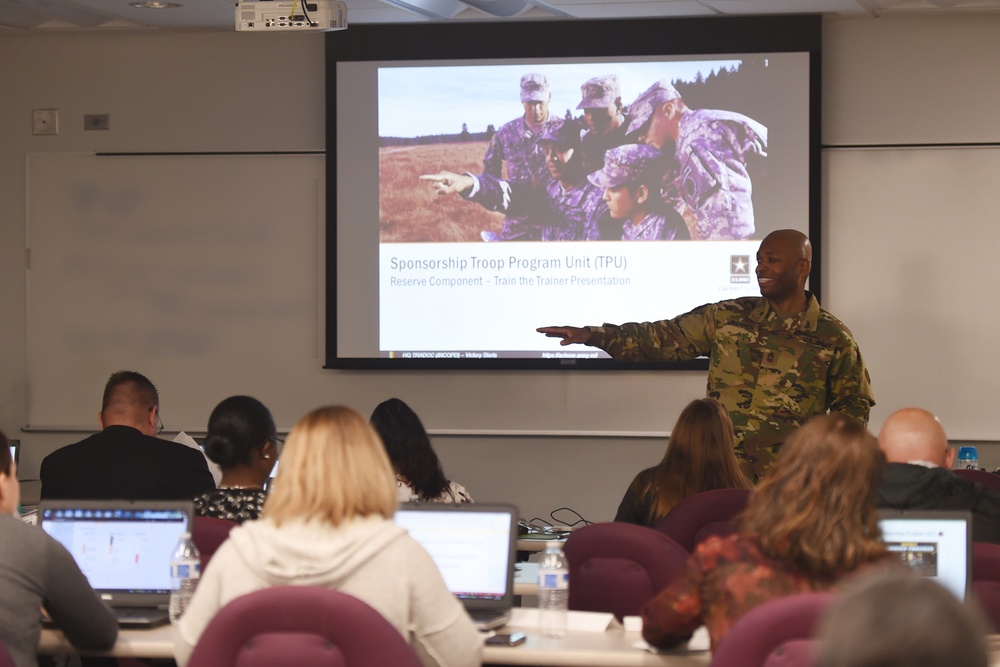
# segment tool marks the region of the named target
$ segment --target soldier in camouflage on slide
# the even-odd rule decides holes
[[[812,245],[804,234],[795,230],[779,230],[766,236],[757,253],[757,276],[762,298],[746,297],[705,305],[670,320],[595,327],[544,327],[537,330],[549,337],[562,338],[561,345],[580,343],[603,349],[616,359],[634,361],[670,361],[709,356],[708,396],[718,399],[730,412],[736,436],[736,453],[749,477],[757,482],[771,465],[787,435],[810,418],[828,411],[843,412],[866,424],[874,401],[869,376],[856,343],[847,327],[819,305],[817,299],[803,288],[811,268]]]
[[[664,182],[663,196],[685,217],[693,240],[740,240],[750,238],[755,230],[751,180],[746,166],[748,157],[754,155],[766,156],[767,128],[755,120],[734,112],[704,109],[690,110],[675,88],[666,81],[659,81],[641,94],[629,108],[631,120],[628,130],[629,137],[665,152],[674,151],[679,167],[677,173],[670,173]]]
[[[514,181],[542,179],[546,172],[546,158],[537,140],[546,131],[560,126],[564,120],[550,115],[549,106],[552,95],[549,82],[545,75],[538,73],[529,73],[522,76],[520,82],[520,98],[524,111],[523,115],[503,125],[492,138],[487,148],[483,162],[483,173],[494,178]],[[485,229],[481,234],[483,241],[538,240],[538,226],[527,217],[508,216],[499,235]]]

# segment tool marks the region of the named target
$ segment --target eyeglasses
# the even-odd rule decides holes
[[[284,444],[284,440],[277,436],[273,436],[271,440],[275,447],[275,454],[276,458],[280,457],[281,452]]]

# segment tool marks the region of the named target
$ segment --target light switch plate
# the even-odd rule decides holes
[[[57,135],[59,131],[58,124],[58,110],[54,109],[36,109],[32,111],[32,131],[33,135]]]

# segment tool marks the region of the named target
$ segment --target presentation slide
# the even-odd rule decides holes
[[[792,228],[809,233],[810,112],[808,52],[630,58],[436,62],[337,62],[337,345],[339,358],[442,360],[521,359],[567,361],[610,358],[602,351],[580,346],[564,347],[534,331],[543,325],[594,325],[670,318],[707,302],[759,294],[754,273],[759,240],[775,229]],[[608,147],[650,156],[658,176],[641,201],[614,203],[612,195],[624,187],[599,187],[599,173],[618,174],[621,168],[603,162]],[[686,110],[677,128],[653,132],[652,121],[627,133],[633,115],[652,113],[636,100],[657,81],[675,89]],[[608,114],[621,117],[622,127],[605,139],[583,104],[592,104],[594,80],[617,95]],[[376,117],[359,120],[339,99],[375,99]],[[641,235],[632,228],[648,224],[649,216],[678,233]],[[532,81],[541,86],[546,109],[540,114],[528,99]],[[377,169],[377,190],[363,180],[370,169]],[[550,133],[526,125],[542,118]],[[469,186],[457,191],[441,191],[455,182]],[[574,146],[568,154],[554,156],[563,145]]]

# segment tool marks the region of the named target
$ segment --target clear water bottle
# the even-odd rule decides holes
[[[548,542],[538,570],[538,590],[539,624],[544,635],[550,637],[562,637],[566,635],[567,627],[569,580],[568,564],[559,542]]]
[[[173,588],[169,601],[169,616],[171,623],[176,623],[183,614],[195,592],[200,577],[201,561],[200,553],[192,538],[191,533],[187,532],[182,534],[175,550],[171,558],[171,575],[173,582]]]
[[[964,469],[979,470],[978,452],[975,446],[963,446],[959,448],[958,459],[958,468]]]

